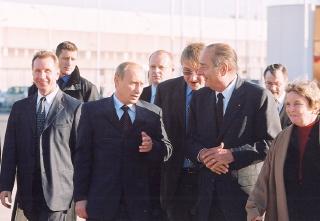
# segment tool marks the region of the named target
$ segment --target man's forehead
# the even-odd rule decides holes
[[[266,72],[265,78],[269,80],[280,81],[285,80],[285,77],[281,71],[282,70],[277,70],[273,73],[272,73],[269,71]]]

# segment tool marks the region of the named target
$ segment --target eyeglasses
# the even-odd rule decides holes
[[[195,75],[199,75],[198,74],[199,69],[192,70],[190,69],[184,69],[182,70],[183,74],[183,75],[187,76],[191,76],[195,74]]]
[[[279,87],[283,84],[279,82],[273,82],[267,81],[265,82],[266,86],[272,87],[273,86]]]

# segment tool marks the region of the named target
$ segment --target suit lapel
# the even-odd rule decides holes
[[[151,85],[146,88],[146,92],[147,102],[150,102],[151,100],[152,93],[151,92]]]
[[[183,128],[186,128],[186,121],[185,123],[186,115],[186,85],[185,81],[183,77],[181,77],[181,78],[178,85],[177,84],[177,88],[172,96],[172,97],[181,98],[177,100],[176,101],[175,110],[177,111],[180,124],[183,125]]]
[[[146,118],[146,110],[143,105],[139,100],[136,105],[136,110],[135,121],[133,123],[133,128],[138,128],[136,129],[142,128],[142,124],[143,126]]]
[[[111,95],[113,96],[106,98],[104,104],[103,109],[105,112],[106,116],[105,116],[107,121],[108,120],[113,126],[119,130],[123,130],[121,128],[120,121],[117,115],[114,104],[113,97],[115,95]]]
[[[208,122],[213,122],[213,125],[217,125],[216,124],[216,104],[217,102],[215,92],[216,91],[210,90],[210,93],[207,94],[207,98],[203,100],[209,101],[207,102],[209,103],[205,104],[205,107],[204,107],[206,111],[207,112],[203,113],[203,116],[207,116],[212,119],[208,119]],[[218,135],[218,131],[216,126],[214,126],[213,128],[212,126],[213,132],[216,138]]]
[[[29,121],[29,125],[31,126],[32,133],[35,134],[36,132],[36,117],[37,97],[37,93],[35,94],[29,98],[28,107],[26,108],[26,112],[27,120]]]
[[[58,115],[64,107],[62,103],[63,95],[61,90],[59,90],[56,95],[54,99],[53,98],[53,103],[52,103],[47,116],[46,119],[45,123],[44,130],[50,126],[54,120]]]
[[[244,80],[243,80],[238,77],[237,80],[235,88],[231,96],[227,107],[224,115],[223,120],[222,128],[220,131],[219,137],[223,137],[224,134],[232,123],[235,118],[239,113],[243,105],[243,103],[245,99],[241,98],[245,95],[245,91],[242,86],[244,82]]]

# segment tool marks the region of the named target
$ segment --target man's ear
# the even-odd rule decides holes
[[[119,84],[120,79],[118,75],[116,74],[114,77],[114,81],[115,87],[116,89]]]
[[[228,64],[226,63],[221,63],[219,69],[221,76],[223,76],[227,74],[229,72],[230,68]]]

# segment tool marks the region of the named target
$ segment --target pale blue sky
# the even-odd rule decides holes
[[[167,14],[171,14],[171,7],[173,4],[173,10],[175,14],[181,14],[182,8],[184,8],[184,15],[202,16],[209,17],[233,17],[236,13],[236,4],[237,0],[179,0],[103,0],[10,0],[10,2],[15,2],[35,4],[44,4],[61,5],[73,7],[84,7],[101,8],[114,10],[135,11],[138,13],[144,12]],[[239,8],[239,17],[248,17],[265,18],[266,6],[271,5],[303,3],[306,2],[315,3],[320,5],[320,0],[238,0]],[[9,1],[7,0],[0,0],[1,1]],[[201,1],[202,3],[202,10],[201,7]]]

